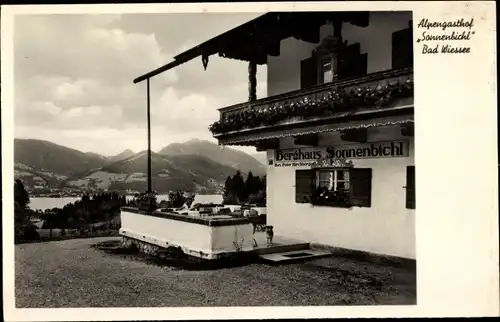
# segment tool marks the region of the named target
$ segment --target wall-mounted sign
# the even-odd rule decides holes
[[[376,142],[357,144],[352,144],[328,147],[312,147],[298,148],[279,150],[275,150],[274,155],[274,167],[305,166],[312,166],[323,160],[330,160],[331,164],[335,164],[335,160],[380,158],[407,157],[409,154],[409,142],[406,140],[393,140],[395,141]]]

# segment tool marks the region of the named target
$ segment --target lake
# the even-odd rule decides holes
[[[55,208],[61,208],[65,205],[69,203],[73,203],[81,199],[80,197],[67,197],[59,198],[37,197],[31,197],[29,207],[33,210],[43,210]],[[223,199],[222,195],[196,195],[193,204],[200,203],[210,203],[221,204]],[[159,202],[162,200],[167,200],[169,196],[165,194],[163,195],[158,195],[157,197]],[[126,196],[127,200],[133,199],[133,196]]]

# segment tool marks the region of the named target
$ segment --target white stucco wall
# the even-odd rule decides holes
[[[291,238],[338,247],[415,259],[415,210],[406,209],[406,173],[406,167],[414,164],[414,142],[412,138],[404,138],[409,140],[409,156],[396,158],[353,159],[354,166],[372,168],[372,193],[371,207],[367,208],[354,207],[350,209],[316,206],[295,203],[295,171],[301,167],[281,167],[267,166],[267,223],[274,226],[275,234]],[[398,127],[392,128],[370,129],[368,133],[370,142],[402,139]],[[329,146],[346,145],[341,141],[338,133],[321,134],[319,146]],[[282,139],[281,148],[294,148],[293,139]],[[272,159],[274,151],[268,149],[268,159]]]
[[[360,47],[361,53],[368,53],[368,73],[376,72],[391,69],[392,55],[392,33],[404,29],[408,28],[408,24],[412,17],[411,12],[370,12],[370,25],[364,28],[352,25],[348,23],[343,23],[342,32],[343,39],[348,41],[348,44],[360,43]],[[267,95],[271,96],[300,89],[300,61],[310,57],[312,52],[319,44],[314,44],[306,42],[291,37],[281,41],[280,57],[268,56],[267,73]],[[333,28],[331,24],[321,26],[320,33],[321,39],[329,35],[333,35]]]
[[[214,253],[220,253],[231,252],[235,251],[236,246],[241,248],[241,250],[246,251],[253,250],[253,244],[254,246],[253,237],[253,226],[250,224],[246,225],[223,226],[219,227],[211,227],[211,251]]]
[[[200,256],[200,252],[205,254],[204,258],[210,259],[215,258],[222,253],[229,253],[237,251],[237,248],[233,242],[237,242],[242,251],[252,250],[253,240],[253,226],[250,224],[243,224],[217,227],[163,218],[139,214],[122,210],[121,213],[121,225],[120,234],[129,237],[140,240],[163,247],[170,245],[181,247],[183,251],[193,256]]]

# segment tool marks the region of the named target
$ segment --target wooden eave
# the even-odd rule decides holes
[[[360,11],[358,12],[273,12],[265,14],[200,44],[174,57],[174,61],[139,77],[134,80],[134,84],[148,79],[200,56],[206,60],[212,55],[217,54],[221,57],[253,62],[261,65],[267,63],[267,56],[278,56],[280,52],[280,44],[281,40],[291,37],[308,42],[316,43],[320,40],[319,30],[321,26],[330,21],[343,21],[362,27],[369,26],[369,12]]]

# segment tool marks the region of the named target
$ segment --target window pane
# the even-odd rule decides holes
[[[337,170],[337,180],[340,181],[348,181],[349,179],[349,171],[347,170]]]
[[[330,181],[331,175],[331,173],[330,172],[322,171],[320,172],[319,173],[319,181]]]
[[[333,73],[332,66],[331,58],[329,57],[323,59],[322,66],[323,82],[326,83],[331,82],[332,80]]]
[[[349,182],[337,182],[337,190],[348,190],[349,188]]]
[[[318,187],[323,188],[329,188],[330,182],[328,181],[319,181],[318,183]]]
[[[333,73],[330,69],[329,71],[325,71],[323,75],[324,83],[328,83],[333,81]]]

